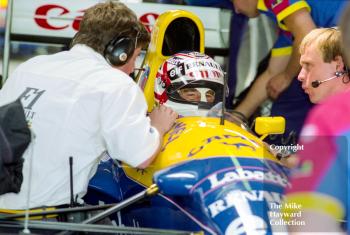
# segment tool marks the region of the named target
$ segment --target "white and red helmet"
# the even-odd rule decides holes
[[[200,116],[205,115],[209,108],[222,100],[224,81],[224,74],[219,64],[207,55],[197,52],[184,52],[176,54],[164,62],[159,69],[156,76],[155,89],[155,101],[159,104],[164,104],[171,107],[180,114],[184,116]],[[204,111],[199,112],[200,109],[208,109]]]

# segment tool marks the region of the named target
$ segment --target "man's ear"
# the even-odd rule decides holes
[[[342,56],[338,55],[337,55],[334,60],[336,63],[337,70],[340,69],[342,69],[344,72],[346,69],[345,61],[344,61]]]

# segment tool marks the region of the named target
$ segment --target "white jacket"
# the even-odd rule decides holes
[[[82,197],[86,192],[89,180],[95,172],[99,157],[106,151],[113,157],[135,167],[147,160],[156,150],[159,144],[159,134],[150,124],[150,120],[146,115],[147,105],[141,90],[128,75],[110,66],[101,55],[84,45],[76,45],[71,50],[62,52],[52,55],[38,56],[22,64],[16,69],[0,91],[0,105],[6,104],[20,97],[25,110],[27,120],[30,125],[35,138],[24,154],[25,161],[23,170],[24,178],[20,193],[16,194],[10,193],[0,196],[0,208],[17,209],[22,209],[26,207],[30,162],[32,157],[32,176],[30,188],[30,208],[42,206],[48,206],[66,204],[70,202],[69,165],[69,156],[73,156],[74,193]]]

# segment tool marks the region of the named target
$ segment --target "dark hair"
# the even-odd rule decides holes
[[[136,47],[140,47],[143,48],[147,46],[150,40],[149,34],[144,26],[137,18],[136,14],[123,3],[110,1],[103,3],[99,3],[91,7],[86,10],[80,23],[79,31],[76,34],[72,40],[71,47],[77,44],[84,44],[90,47],[102,55],[103,55],[106,46],[110,41],[116,37],[124,37],[137,38],[137,43]]]
[[[342,16],[340,23],[340,29],[342,32],[342,41],[344,48],[344,52],[348,66],[350,66],[350,23],[349,25],[350,19],[350,4],[348,4],[348,5]]]

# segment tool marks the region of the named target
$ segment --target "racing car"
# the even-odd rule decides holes
[[[95,176],[90,182],[89,191],[85,199],[90,203],[110,203],[121,202],[155,183],[158,187],[160,193],[146,200],[134,204],[116,213],[112,218],[120,226],[130,226],[185,230],[190,231],[203,231],[207,234],[270,234],[277,231],[281,232],[281,227],[274,228],[270,223],[273,218],[269,216],[273,210],[272,205],[281,205],[283,198],[283,190],[289,185],[287,175],[288,170],[280,164],[276,158],[268,151],[262,140],[233,123],[226,121],[224,125],[220,125],[220,118],[210,117],[185,117],[177,120],[176,124],[170,132],[166,135],[162,151],[152,165],[144,170],[135,169],[116,162],[109,158],[102,161]]]
[[[150,166],[142,171],[113,160],[107,154],[100,164],[96,174],[90,182],[85,201],[91,204],[108,203],[120,203],[149,188],[156,187],[156,193],[151,197],[136,202],[109,216],[118,226],[127,226],[190,231],[201,231],[207,234],[268,234],[285,231],[284,227],[270,222],[279,219],[275,215],[283,200],[283,192],[288,185],[288,171],[269,150],[263,139],[266,135],[283,133],[284,125],[284,118],[259,118],[256,122],[256,133],[253,133],[242,119],[225,110],[222,105],[226,88],[224,74],[219,65],[210,57],[202,53],[202,26],[196,17],[180,11],[173,11],[161,15],[155,23],[148,56],[145,61],[145,66],[154,70],[146,70],[146,74],[141,74],[141,87],[151,89],[144,92],[150,106],[163,104],[171,107],[181,115],[172,129],[165,135],[161,152]],[[200,98],[196,101],[192,99],[187,100],[182,91],[197,92]],[[186,43],[178,39],[180,31],[174,36],[175,30],[181,30],[182,35],[188,35]],[[258,139],[257,133],[263,136]],[[173,35],[166,35],[169,31]],[[170,46],[178,43],[174,48]],[[151,62],[153,66],[146,66]],[[199,109],[208,110],[204,112]]]
[[[283,166],[269,150],[263,140],[268,134],[278,134],[283,132],[283,120],[279,118],[265,119],[257,119],[254,133],[242,122],[235,117],[225,115],[224,106],[220,114],[212,116],[184,116],[179,118],[173,128],[165,135],[161,152],[150,166],[143,170],[133,168],[125,164],[115,161],[106,154],[99,164],[96,174],[89,183],[89,189],[84,199],[86,203],[99,205],[103,204],[116,205],[82,222],[84,226],[97,222],[107,217],[115,224],[119,226],[165,229],[164,234],[171,234],[173,230],[192,231],[207,234],[269,234],[283,231],[285,227],[276,225],[270,221],[276,219],[274,212],[282,202],[284,189],[289,186],[287,168]],[[183,11],[170,11],[159,17],[153,29],[151,44],[148,50],[142,71],[138,77],[138,82],[144,91],[150,110],[155,103],[155,95],[154,84],[162,84],[158,68],[183,51],[191,51],[195,56],[206,57],[195,53],[204,53],[204,32],[200,20],[193,14]],[[222,98],[225,98],[225,76],[220,76],[223,80],[218,87],[222,89]],[[185,40],[177,40],[179,35],[191,35]],[[62,227],[56,229],[71,230],[68,225],[62,223]],[[190,85],[199,85],[200,89],[213,88],[189,82]],[[176,87],[176,91],[186,87],[181,85]],[[209,112],[219,103],[210,106]],[[214,90],[217,95],[220,90]],[[84,231],[82,225],[79,231]],[[260,139],[256,134],[261,135]]]

